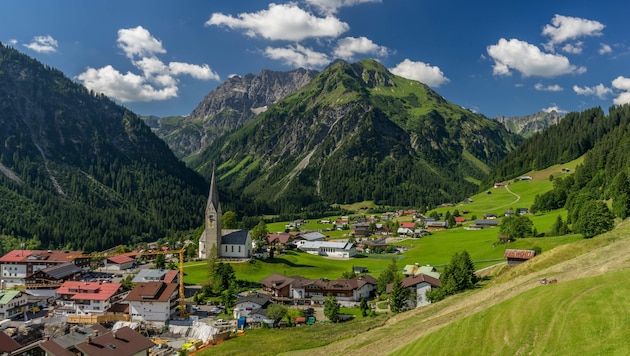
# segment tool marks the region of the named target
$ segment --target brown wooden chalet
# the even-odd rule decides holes
[[[69,261],[61,264],[52,266],[35,272],[31,275],[25,278],[25,284],[27,289],[32,288],[46,288],[47,286],[57,288],[66,281],[71,280],[77,280],[81,277],[82,269]]]
[[[526,250],[510,249],[506,249],[504,255],[507,259],[508,266],[515,266],[520,264],[536,256],[536,252],[533,250]]]

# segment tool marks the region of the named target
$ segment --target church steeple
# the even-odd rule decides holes
[[[213,168],[208,199],[205,212],[205,228],[199,241],[199,258],[208,258],[214,246],[219,257],[221,253],[222,221],[221,222],[222,213],[216,181],[215,174],[215,169]]]

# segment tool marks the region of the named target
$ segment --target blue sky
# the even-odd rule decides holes
[[[356,0],[240,1],[118,1],[56,1],[0,0],[0,41],[61,71],[74,80],[97,92],[102,92],[139,114],[164,116],[189,114],[206,94],[232,75],[242,75],[268,69],[285,71],[300,67],[322,70],[338,57],[351,62],[366,58],[375,58],[396,74],[426,83],[450,101],[490,117],[528,115],[542,110],[579,111],[596,106],[604,108],[630,102],[630,31],[627,24],[630,2],[570,0],[493,1]]]

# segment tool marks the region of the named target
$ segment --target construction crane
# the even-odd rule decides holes
[[[186,242],[181,249],[177,250],[167,250],[147,251],[139,252],[137,257],[141,257],[147,255],[156,255],[179,254],[179,292],[180,296],[179,300],[180,316],[185,317],[189,315],[186,309],[185,299],[184,276],[184,254],[188,245]]]
[[[141,251],[137,253],[136,258],[149,255],[179,255],[179,301],[180,317],[187,317],[189,314],[186,309],[184,281],[184,254],[189,243],[187,241],[180,250],[161,250]],[[124,254],[124,252],[118,252],[116,251],[110,252],[104,251],[106,252],[101,252],[89,254],[85,254],[70,256],[68,258],[76,259],[87,258],[93,259],[96,258],[106,258]]]

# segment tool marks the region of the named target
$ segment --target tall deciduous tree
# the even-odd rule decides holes
[[[266,314],[268,318],[273,320],[274,324],[279,322],[283,318],[287,315],[287,309],[284,305],[275,303],[272,303],[267,309],[267,314]]]
[[[237,229],[239,226],[237,218],[237,214],[233,211],[227,211],[222,215],[222,220],[223,228],[228,229]]]
[[[522,238],[532,236],[532,231],[533,223],[528,217],[520,215],[522,216],[512,216],[504,217],[501,222],[500,229],[500,233],[508,236],[512,240],[518,238]]]
[[[256,244],[257,247],[264,246],[266,246],[268,241],[267,239],[268,229],[266,223],[262,220],[260,220],[258,224],[251,230],[251,234],[252,240],[254,240]]]
[[[600,201],[590,201],[583,205],[579,212],[577,220],[574,225],[574,230],[582,234],[586,238],[590,238],[608,231],[613,228],[614,220],[614,215],[608,208],[606,204]]]
[[[337,302],[335,297],[330,293],[329,293],[326,298],[324,304],[324,315],[332,322],[338,322],[339,320],[340,304]]]

